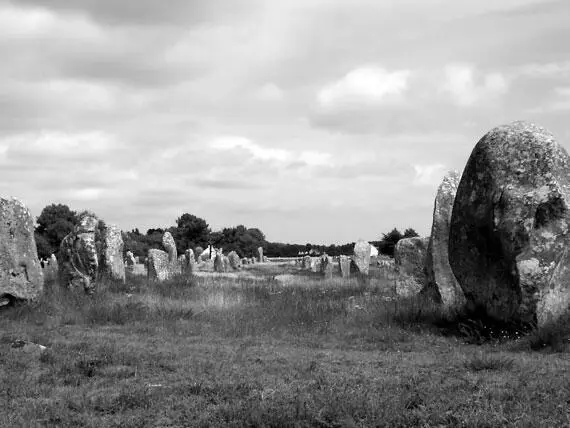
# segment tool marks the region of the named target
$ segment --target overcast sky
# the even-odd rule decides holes
[[[36,216],[50,203],[64,203],[76,210],[89,209],[125,230],[170,226],[185,211],[206,219],[213,229],[241,224],[262,229],[268,240],[285,242],[342,243],[362,238],[372,240],[393,228],[414,227],[421,235],[429,232],[436,189],[446,169],[462,170],[474,145],[491,127],[515,120],[531,120],[550,129],[568,151],[570,144],[570,1],[533,0],[171,0],[167,2],[152,0],[0,0],[0,196],[19,196]]]

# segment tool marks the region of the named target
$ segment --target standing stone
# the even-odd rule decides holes
[[[127,251],[126,254],[126,258],[127,266],[131,267],[135,265],[136,264],[136,260],[132,252],[131,251]]]
[[[42,269],[38,258],[34,234],[34,221],[27,207],[20,201],[15,198],[8,199],[0,198],[0,300],[12,298],[30,300],[34,300],[40,297],[44,288],[44,279]]]
[[[538,326],[543,326],[564,316],[570,308],[570,211],[570,157],[564,148],[556,142],[552,134],[543,128],[523,121],[491,129],[476,145],[468,161],[458,187],[453,209],[450,228],[449,257],[451,267],[465,295],[469,309],[482,311],[493,318],[504,321],[537,322]]]
[[[449,263],[449,230],[454,201],[460,178],[458,171],[448,171],[438,189],[434,204],[432,228],[426,258],[427,291],[433,292],[445,307],[454,307],[462,305],[465,299],[462,289],[457,281]]]
[[[162,250],[158,249],[148,249],[148,278],[151,280],[160,281],[164,281],[170,278],[172,273],[170,268],[170,264],[169,257],[168,253]]]
[[[196,262],[200,262],[200,257],[204,250],[201,246],[197,246],[195,249],[194,254],[195,254]]]
[[[237,253],[235,251],[231,251],[228,255],[229,262],[229,266],[234,270],[238,270],[241,269],[241,260]]]
[[[170,232],[167,231],[163,233],[162,244],[169,256],[169,261],[172,262],[177,261],[178,256],[175,242]]]
[[[394,254],[395,265],[399,273],[411,276],[417,281],[417,283],[423,286],[427,283],[425,272],[427,249],[429,242],[429,238],[413,237],[409,238],[403,238],[398,241],[395,247]]]
[[[115,225],[107,225],[104,232],[103,268],[105,273],[112,279],[125,282],[125,268],[123,260],[123,246],[124,246],[121,232]]]
[[[242,265],[246,265],[250,264],[250,262],[249,258],[245,258],[245,256],[241,261]]]
[[[223,264],[224,272],[226,272],[230,269],[230,265],[229,258],[225,255],[222,254],[222,258]]]
[[[258,255],[257,260],[259,263],[263,263],[264,261],[263,253],[263,249],[262,247],[258,247],[257,252],[258,250]]]
[[[320,258],[320,272],[322,275],[324,279],[332,279],[333,275],[333,261],[332,257],[328,256],[327,254],[323,254]]]
[[[70,234],[63,239],[60,245],[59,257],[60,261],[60,280],[65,287],[72,289],[82,289],[88,294],[92,294],[96,288],[96,283],[99,266],[98,254],[95,239],[95,234],[99,221],[95,216],[86,213],[80,218],[79,223]]]
[[[307,255],[303,257],[302,262],[302,268],[306,270],[310,270],[311,268],[311,257]]]
[[[223,256],[220,252],[217,252],[215,257],[214,260],[214,271],[217,272],[224,272],[225,270]]]
[[[369,272],[370,258],[371,247],[369,243],[360,239],[359,241],[355,243],[352,259],[353,263],[356,268],[357,272],[361,275],[368,276]]]
[[[196,270],[196,261],[194,253],[192,249],[187,249],[184,254],[185,258],[184,263],[185,263],[182,267],[182,269],[183,273],[187,274],[191,274],[195,272]]]
[[[339,265],[342,278],[349,278],[350,276],[350,269],[351,261],[349,257],[345,255],[341,255],[339,259]]]
[[[163,234],[162,243],[166,251],[164,251],[157,249],[150,249],[148,253],[148,279],[162,281],[172,278],[174,276],[182,273],[182,266],[178,259],[175,241],[170,233],[168,231]]]

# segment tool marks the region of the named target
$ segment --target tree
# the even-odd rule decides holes
[[[180,254],[189,248],[194,248],[197,246],[202,246],[204,247],[208,245],[211,231],[206,221],[192,214],[184,213],[176,220],[176,226],[169,229],[177,244],[177,249]]]
[[[394,256],[394,250],[396,245],[399,240],[403,238],[403,235],[399,232],[397,228],[395,228],[388,233],[383,235],[381,242],[381,248],[378,249],[384,254],[388,255],[392,257]]]
[[[57,253],[61,242],[65,236],[71,232],[78,223],[78,217],[75,211],[70,210],[69,206],[62,204],[52,204],[45,207],[37,219],[37,226],[35,230],[36,242],[39,258],[49,258],[52,253]]]
[[[404,231],[403,235],[403,239],[404,238],[418,237],[420,235],[412,228],[408,228]]]

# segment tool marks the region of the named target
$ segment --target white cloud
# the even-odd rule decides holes
[[[263,160],[268,160],[287,161],[291,159],[291,153],[286,150],[273,148],[266,148],[253,142],[247,138],[234,136],[226,136],[217,138],[211,142],[211,147],[215,149],[222,150],[242,149],[250,152],[253,157]]]
[[[536,78],[551,78],[556,77],[570,73],[570,61],[564,61],[560,62],[536,63],[529,63],[522,66],[518,67],[514,74],[521,76]]]
[[[283,90],[277,85],[273,83],[267,83],[260,87],[256,94],[259,99],[266,101],[278,101],[283,99],[284,95]]]
[[[474,66],[459,64],[451,64],[444,67],[445,81],[441,89],[450,94],[456,104],[462,106],[469,106],[487,98],[492,98],[506,93],[508,86],[506,78],[500,73],[496,72],[483,75],[481,84],[477,84]]]
[[[80,15],[76,14],[57,14],[47,9],[36,7],[20,8],[5,4],[0,6],[0,34],[2,37],[22,39],[49,38],[60,37],[76,39],[89,39],[100,38],[104,35],[99,28]]]
[[[381,67],[373,66],[365,66],[351,71],[339,80],[329,84],[322,88],[317,95],[317,101],[322,107],[329,108],[349,104],[375,104],[383,102],[389,97],[396,97],[406,91],[408,87],[409,70],[401,70],[390,72]]]
[[[40,158],[73,159],[82,158],[89,159],[95,156],[105,156],[111,150],[117,148],[119,144],[113,136],[100,131],[77,133],[68,133],[56,131],[43,131],[45,132],[21,134],[4,139],[3,142],[7,147],[7,152],[8,156],[19,156]]]
[[[332,154],[328,153],[313,151],[305,151],[300,154],[299,159],[300,160],[308,165],[322,166],[327,165],[332,165]]]
[[[420,186],[431,186],[439,184],[443,175],[444,165],[437,163],[436,164],[420,165],[418,164],[414,165],[415,177],[413,183]]]

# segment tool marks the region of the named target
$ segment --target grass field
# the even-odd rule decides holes
[[[493,331],[467,319],[447,321],[433,305],[419,297],[395,301],[391,281],[377,276],[367,284],[335,279],[326,282],[309,273],[300,274],[293,268],[266,264],[246,267],[247,276],[178,278],[161,284],[147,284],[145,278],[128,278],[127,285],[107,284],[95,297],[73,295],[50,283],[44,299],[35,305],[6,308],[0,312],[0,424],[9,427],[57,426],[122,427],[250,426],[255,427],[407,427],[452,426],[477,427],[516,426],[570,426],[570,360],[567,330],[534,333],[518,338],[516,329]],[[42,344],[48,348],[36,352],[14,347],[18,340]],[[273,279],[278,274],[295,275],[285,284]]]

